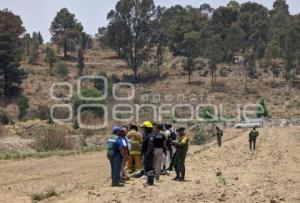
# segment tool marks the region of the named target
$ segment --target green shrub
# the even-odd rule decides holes
[[[29,107],[29,102],[27,97],[23,96],[22,96],[18,98],[17,103],[17,104],[19,108],[19,119],[23,119],[26,116],[27,110]]]
[[[260,112],[261,108],[259,106],[258,108],[257,117],[260,118],[264,117],[265,118],[269,116],[269,113],[266,106],[265,101],[264,99],[261,99],[260,104],[263,110],[263,112]]]
[[[4,110],[0,108],[0,124],[7,125],[9,123],[9,119],[8,115],[4,112]]]
[[[213,115],[215,115],[214,108],[212,106],[208,106],[204,108],[203,107],[202,114],[202,118],[205,118],[203,119],[208,120],[213,119]]]
[[[51,197],[56,196],[58,195],[56,191],[54,190],[50,190],[44,193],[35,193],[31,195],[32,201],[41,201],[47,199]]]
[[[221,77],[227,77],[228,74],[226,68],[224,67],[222,68],[221,68],[219,72]]]
[[[68,65],[66,63],[62,62],[59,62],[55,64],[55,73],[59,76],[63,78],[67,77],[69,73]]]
[[[72,100],[74,112],[75,115],[77,115],[77,111],[80,105],[85,104],[97,104],[97,102],[99,103],[102,101],[94,101],[82,100],[76,95]],[[101,97],[102,94],[101,93],[98,89],[94,88],[90,89],[83,89],[85,88],[81,89],[81,95],[85,97],[91,97],[95,98],[97,97]],[[102,118],[102,117],[104,113],[102,108],[88,107],[90,108],[84,108],[83,111],[90,111],[94,113],[96,115]]]
[[[116,74],[112,74],[110,78],[110,79],[113,83],[117,83],[121,81],[120,80],[119,78]]]
[[[99,74],[98,72],[98,76],[102,76],[106,78],[107,78],[108,82],[108,96],[112,96],[112,92],[113,84],[119,82],[120,82],[120,80],[117,75],[113,74],[112,75],[111,77],[107,77],[109,76],[105,73],[107,72],[101,71]],[[105,87],[104,88],[104,84],[102,80],[95,80],[94,83],[95,88],[99,89],[97,90],[103,91]]]
[[[36,64],[37,62],[38,56],[39,44],[37,43],[33,43],[31,50],[31,51],[28,61],[29,64]]]
[[[206,138],[204,134],[200,133],[196,133],[191,142],[191,144],[197,145],[201,145],[205,143],[206,142]]]
[[[204,133],[203,128],[201,128],[201,127],[197,125],[195,129],[195,130],[194,134],[195,133],[192,140],[191,139],[191,144],[198,145],[204,144],[205,143],[207,139]]]
[[[50,116],[50,110],[48,106],[43,105],[39,105],[36,111],[36,117],[42,120],[49,120]]]

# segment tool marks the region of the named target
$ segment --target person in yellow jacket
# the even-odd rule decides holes
[[[128,164],[128,171],[129,173],[133,173],[135,168],[135,172],[140,172],[142,168],[141,161],[141,153],[142,137],[140,133],[138,131],[138,127],[135,125],[131,124],[130,127],[128,134],[128,138],[131,144],[131,148],[129,153]]]

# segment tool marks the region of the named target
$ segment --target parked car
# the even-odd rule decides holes
[[[242,128],[252,128],[254,127],[261,128],[263,125],[262,126],[263,122],[264,121],[256,119],[254,120],[250,120],[244,121],[235,125],[234,127],[239,129]]]

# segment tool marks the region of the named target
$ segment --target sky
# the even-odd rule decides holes
[[[27,32],[31,33],[35,31],[40,31],[45,41],[49,41],[51,37],[49,31],[49,29],[51,22],[59,10],[64,7],[68,8],[71,12],[75,14],[78,21],[82,23],[84,27],[84,31],[91,35],[95,35],[99,27],[107,25],[106,17],[108,12],[115,7],[115,5],[118,0],[0,0],[0,9],[3,9],[7,8],[16,14],[21,16],[22,20]],[[178,4],[185,6],[190,5],[197,7],[204,3],[209,3],[214,8],[227,4],[231,0],[154,0],[155,4],[167,7]],[[296,14],[300,13],[300,0],[287,0],[291,13]],[[271,9],[273,4],[274,0],[252,0],[250,1],[260,3]],[[241,4],[250,0],[236,0]]]

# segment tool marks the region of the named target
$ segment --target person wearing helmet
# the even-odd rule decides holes
[[[111,168],[112,187],[120,187],[124,186],[120,183],[121,179],[120,175],[122,159],[121,153],[117,143],[118,138],[119,140],[120,127],[116,126],[114,128],[113,126],[113,131],[112,136],[110,136],[107,140],[107,156],[110,162]]]
[[[129,141],[130,139],[131,147],[129,153],[128,165],[128,169],[129,173],[133,173],[135,170],[136,174],[140,172],[142,168],[141,163],[141,151],[142,137],[140,133],[138,131],[138,126],[131,124],[129,128],[128,137]]]
[[[141,151],[143,158],[144,168],[145,174],[147,177],[147,182],[144,184],[150,186],[154,184],[154,168],[153,164],[154,158],[153,136],[152,132],[153,130],[153,123],[149,121],[145,121],[142,125],[141,127],[143,130],[143,136],[142,151]]]
[[[188,150],[189,144],[189,139],[185,134],[185,128],[179,128],[178,130],[177,128],[178,136],[179,136],[177,141],[173,141],[171,145],[175,146],[176,150],[174,161],[174,166],[176,174],[176,177],[172,180],[181,181],[185,181],[185,163],[186,155]]]

